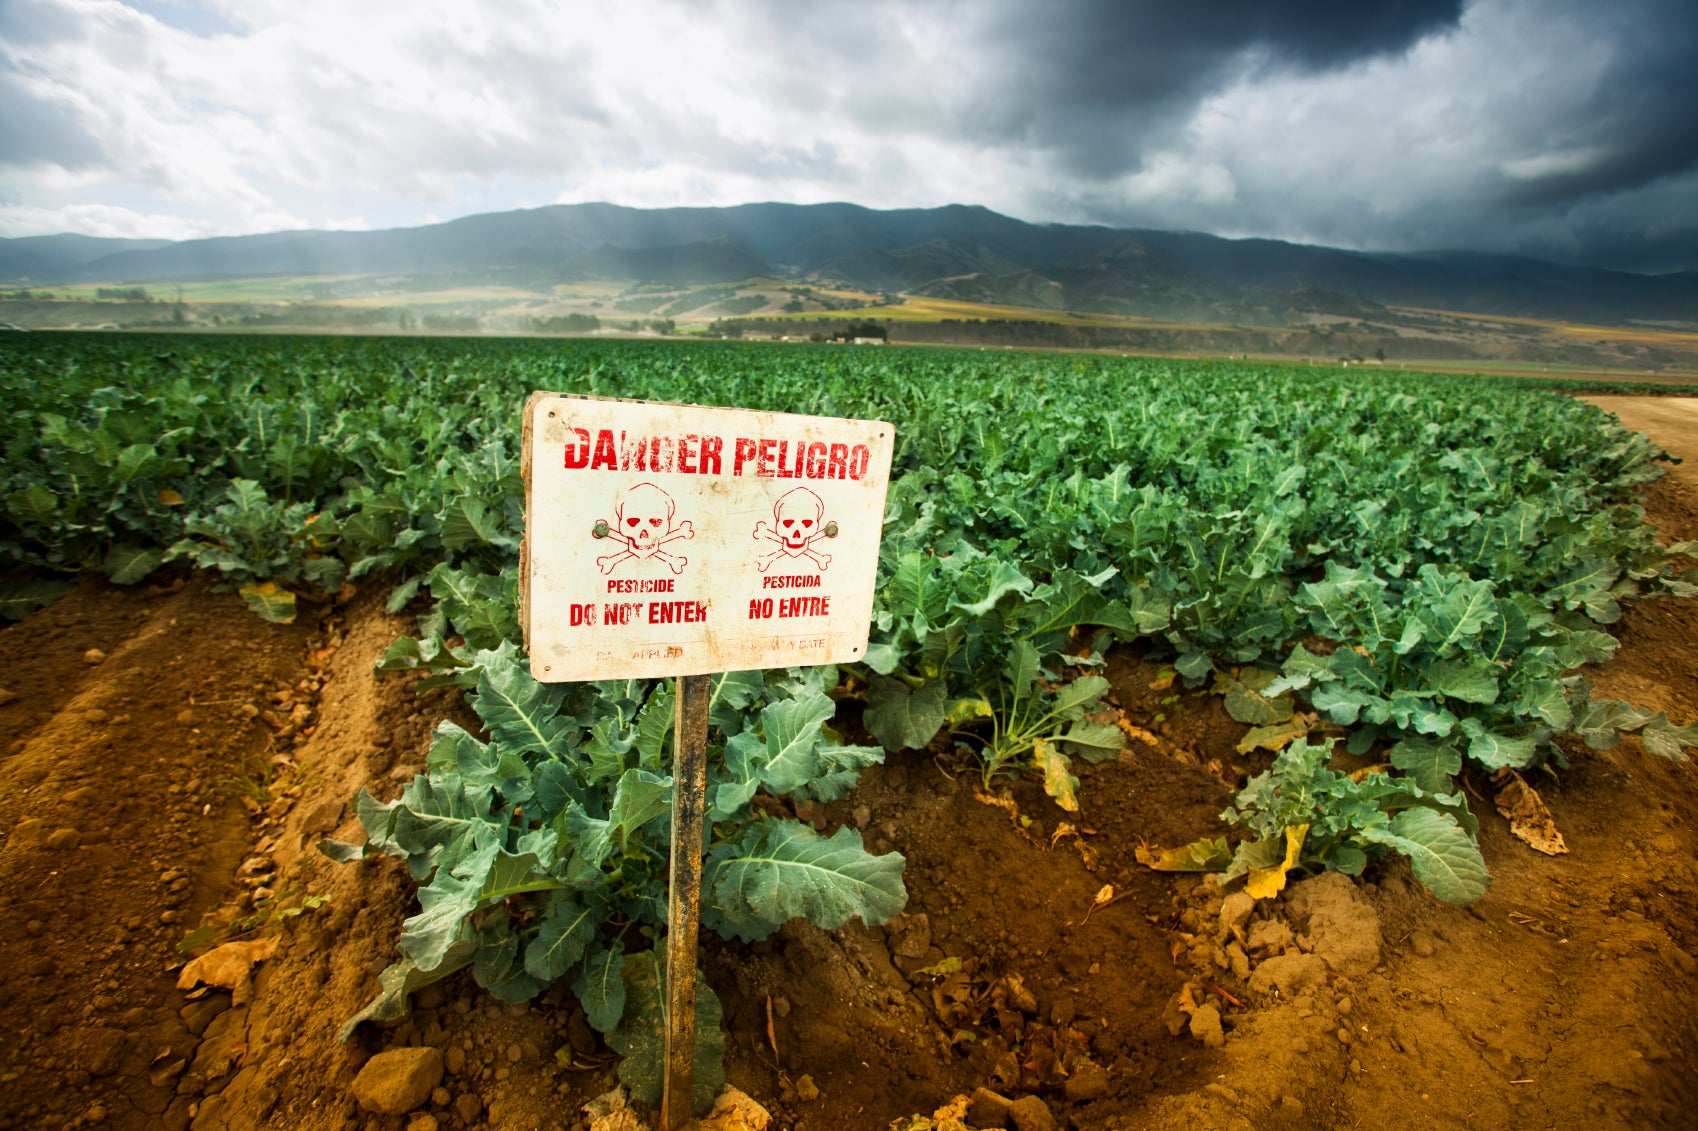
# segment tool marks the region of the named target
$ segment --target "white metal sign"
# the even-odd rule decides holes
[[[534,677],[543,682],[669,676],[855,661],[866,651],[894,431],[889,423],[537,393],[527,404],[524,425],[526,527],[521,569],[526,640]]]

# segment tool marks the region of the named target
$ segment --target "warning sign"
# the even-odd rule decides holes
[[[538,393],[527,404],[524,425],[526,521],[521,570],[526,643],[535,677],[544,682],[669,676],[855,661],[866,651],[894,431],[889,423]]]

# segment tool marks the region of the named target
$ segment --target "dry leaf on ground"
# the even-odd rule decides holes
[[[226,943],[190,961],[181,971],[177,983],[178,989],[189,990],[202,983],[231,991],[235,1005],[245,1004],[249,996],[253,965],[274,955],[280,940],[277,936],[267,939]]]
[[[1569,853],[1568,848],[1549,810],[1537,792],[1515,770],[1503,768],[1492,779],[1497,788],[1494,800],[1497,811],[1509,821],[1511,833],[1537,851],[1551,856]]]

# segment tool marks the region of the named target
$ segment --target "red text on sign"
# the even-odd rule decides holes
[[[717,475],[722,474],[723,437],[691,434],[675,437],[668,435],[631,435],[621,430],[616,436],[612,429],[599,429],[593,438],[587,428],[573,428],[564,448],[564,467],[568,470],[609,470]]]
[[[803,617],[830,616],[830,595],[823,596],[791,597],[776,599],[770,598],[756,598],[749,602],[748,619],[787,619]]]

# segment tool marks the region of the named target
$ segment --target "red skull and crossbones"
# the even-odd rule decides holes
[[[693,538],[693,524],[687,520],[675,526],[671,522],[677,508],[672,498],[654,484],[645,482],[633,486],[624,492],[615,513],[615,522],[603,520],[595,524],[595,537],[613,537],[625,543],[625,549],[617,553],[596,558],[596,563],[602,574],[608,574],[619,565],[631,559],[658,560],[669,566],[674,574],[681,573],[688,561],[685,556],[666,553],[660,547],[675,540]]]
[[[763,520],[756,523],[753,537],[778,543],[778,549],[757,558],[757,569],[764,573],[773,561],[782,556],[792,558],[809,557],[823,572],[829,565],[832,557],[812,550],[811,545],[821,537],[836,537],[837,530],[835,522],[822,525],[824,505],[820,497],[810,490],[798,487],[780,497],[773,506],[774,523],[771,527]]]

